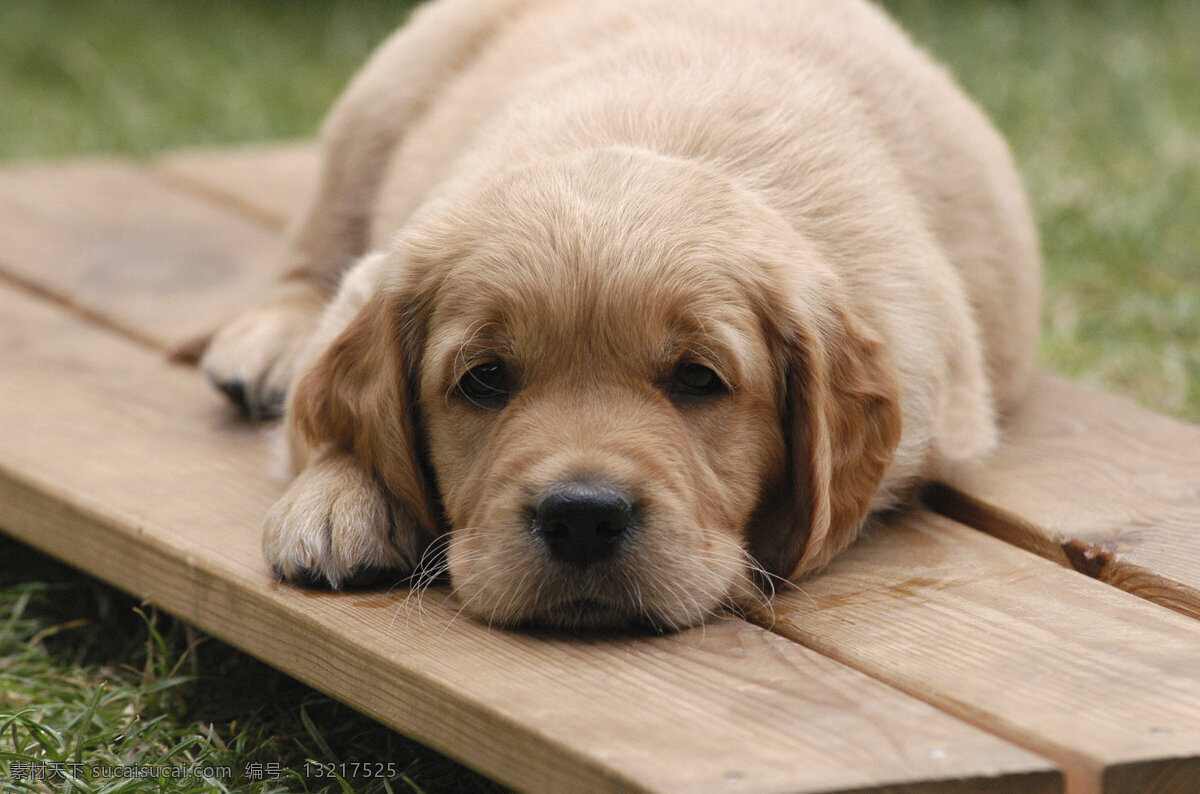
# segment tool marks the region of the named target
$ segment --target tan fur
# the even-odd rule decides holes
[[[1030,380],[1041,284],[1034,228],[1006,147],[974,105],[875,8],[858,0],[438,0],[383,45],[332,111],[324,129],[325,165],[315,199],[291,232],[286,272],[316,292],[341,279],[342,289],[320,318],[313,310],[281,334],[275,297],[217,337],[205,363],[214,379],[273,384],[301,371],[288,405],[296,481],[268,521],[264,544],[269,561],[285,576],[343,583],[380,566],[406,572],[435,539],[456,593],[469,613],[499,624],[684,626],[753,593],[763,574],[795,579],[819,569],[853,540],[870,514],[894,506],[923,478],[982,459],[996,443],[996,415],[1014,406]],[[548,557],[529,530],[529,506],[557,483],[581,479],[609,482],[635,497],[642,517],[616,561],[573,570]],[[503,408],[472,407],[455,390],[466,369],[484,358],[504,361],[518,385]],[[663,387],[681,360],[708,365],[732,388],[718,399],[680,403]]]

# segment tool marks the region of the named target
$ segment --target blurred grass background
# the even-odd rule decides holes
[[[1194,422],[1200,421],[1200,45],[1200,4],[1192,0],[1069,2],[961,2],[948,5],[924,0],[890,0],[886,4],[918,40],[940,56],[1008,137],[1024,177],[1042,235],[1046,282],[1040,360],[1044,366]]]
[[[1042,233],[1047,284],[1040,360],[1044,366],[1194,422],[1200,420],[1200,46],[1200,4],[1192,0],[1147,1],[885,0],[885,5],[918,40],[943,60],[1009,138],[1028,187]],[[235,767],[232,782],[195,781],[194,791],[479,791],[487,782],[253,660],[164,616],[136,613],[134,601],[9,540],[0,540],[0,768],[34,758],[132,763],[202,763]],[[411,2],[320,3],[313,0],[158,0],[3,0],[0,4],[0,167],[6,162],[97,154],[145,157],[170,149],[311,136],[332,99],[375,44],[403,19]],[[401,774],[391,780],[324,782],[300,773],[305,761],[395,761]],[[80,781],[77,791],[180,791],[180,783]],[[284,777],[263,783],[242,780],[245,763],[283,763]],[[20,789],[51,790],[46,784],[9,782]]]

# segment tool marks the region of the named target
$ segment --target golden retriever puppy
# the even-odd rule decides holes
[[[576,628],[688,626],[758,593],[769,578],[795,580],[820,568],[853,540],[872,514],[893,507],[923,478],[982,459],[997,442],[997,418],[1027,389],[1038,320],[1040,277],[1035,231],[1008,150],[979,110],[877,8],[858,0],[437,0],[385,42],[338,102],[324,126],[324,167],[313,200],[290,233],[285,276],[275,291],[216,335],[203,363],[214,382],[256,415],[285,409],[295,480],[265,521],[264,553],[279,576],[338,587],[384,573],[399,578],[425,561],[447,574],[463,610],[493,624]]]

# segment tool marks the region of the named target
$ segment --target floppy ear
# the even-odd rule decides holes
[[[778,331],[784,395],[780,410],[786,445],[786,461],[780,479],[770,487],[750,527],[750,552],[769,572],[793,580],[824,565],[855,539],[899,442],[901,426],[897,387],[881,341],[842,307],[834,306],[814,323],[794,316]]]
[[[408,513],[409,521],[400,522],[432,540],[439,533],[437,498],[425,466],[417,410],[416,375],[419,363],[423,322],[415,302],[394,288],[382,288],[371,297],[298,384],[291,399],[292,432],[302,435],[316,450],[330,445],[353,456],[366,470],[378,478],[394,498],[394,504]]]

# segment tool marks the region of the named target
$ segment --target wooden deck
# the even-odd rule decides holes
[[[869,535],[803,590],[778,599],[774,613],[660,638],[613,639],[544,637],[490,630],[458,615],[445,593],[432,592],[416,604],[402,592],[318,593],[275,583],[258,552],[260,519],[284,486],[270,479],[266,438],[234,417],[193,368],[168,361],[165,352],[205,332],[266,284],[281,225],[297,208],[316,166],[313,149],[300,145],[169,157],[150,164],[92,161],[0,170],[0,526],[8,533],[152,602],[397,729],[511,786],[529,791],[886,792],[1187,792],[1200,789],[1200,430],[1046,374],[989,469],[930,490],[929,506]]]

